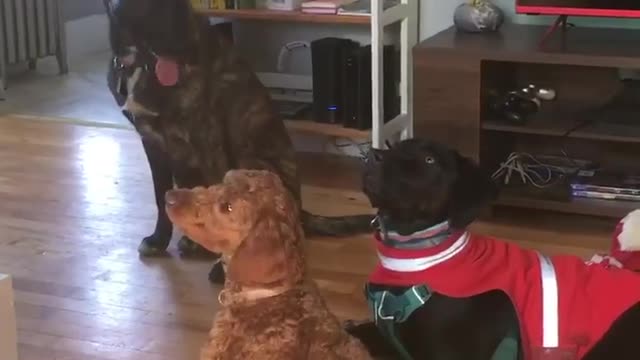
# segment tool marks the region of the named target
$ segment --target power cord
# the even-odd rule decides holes
[[[277,72],[284,72],[285,66],[284,64],[287,57],[290,52],[296,49],[305,48],[310,48],[311,46],[309,42],[303,41],[295,41],[285,44],[281,49],[278,57],[277,68]]]
[[[360,153],[360,157],[362,161],[366,160],[371,144],[371,142],[356,142],[352,140],[349,140],[345,143],[339,143],[335,138],[333,141],[333,146],[336,148],[344,148],[352,146],[356,147]]]
[[[556,184],[567,175],[566,170],[564,167],[544,163],[532,155],[527,153],[512,152],[507,158],[492,175],[492,179],[496,180],[504,176],[503,184],[508,185],[512,180],[513,177],[518,175],[523,184],[530,184],[538,188],[545,188]],[[554,177],[554,174],[559,175]]]

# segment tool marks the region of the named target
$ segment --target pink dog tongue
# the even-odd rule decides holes
[[[156,76],[161,85],[166,86],[173,86],[177,84],[179,75],[179,71],[177,63],[172,61],[158,56],[156,64],[155,69]]]

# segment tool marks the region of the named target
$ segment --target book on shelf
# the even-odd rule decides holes
[[[359,0],[352,3],[341,6],[337,11],[338,16],[339,15],[364,16],[371,16],[371,0]],[[385,10],[399,4],[399,0],[385,0],[383,3],[383,9]]]
[[[623,194],[615,193],[606,193],[594,191],[574,190],[571,194],[575,197],[592,199],[607,200],[628,201],[632,201],[636,202],[640,201],[640,195]]]
[[[616,172],[599,169],[600,170],[580,170],[570,182],[571,191],[574,196],[581,197],[615,200],[625,200],[636,201],[640,200],[640,177],[635,174],[627,174],[620,172]]]
[[[192,6],[196,9],[224,10],[245,9],[251,9],[256,8],[256,4],[255,0],[191,0]]]
[[[191,2],[192,6],[196,9],[209,9],[222,10],[226,9],[226,0],[191,0]]]
[[[307,1],[302,4],[302,13],[319,14],[331,14],[335,15],[342,6],[348,5],[358,1],[356,0],[325,0],[321,1]]]
[[[617,171],[605,169],[584,169],[579,171],[573,178],[571,182],[572,187],[580,190],[597,188],[609,188],[618,191],[634,191],[634,193],[640,193],[640,177],[638,173]]]

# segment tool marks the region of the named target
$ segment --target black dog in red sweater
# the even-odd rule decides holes
[[[547,257],[498,240],[472,234],[465,229],[495,197],[496,190],[489,177],[472,162],[445,146],[431,141],[414,139],[401,142],[389,150],[373,150],[368,156],[364,179],[364,190],[374,207],[379,209],[379,227],[375,243],[381,260],[369,279],[368,292],[378,325],[391,322],[392,333],[377,330],[374,322],[352,327],[348,330],[379,354],[405,359],[495,359],[494,353],[505,345],[505,339],[515,339],[509,359],[637,359],[635,330],[640,327],[640,275],[604,264],[586,263],[573,256]],[[402,298],[402,293],[419,300],[414,307],[408,300],[390,312],[385,307],[389,298]],[[628,229],[637,221],[624,220]],[[389,339],[396,339],[399,346],[393,347]],[[377,298],[371,294],[384,294]]]

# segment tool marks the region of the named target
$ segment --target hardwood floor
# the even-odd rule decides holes
[[[206,275],[210,267],[210,261],[180,259],[172,243],[170,257],[157,259],[139,259],[136,249],[139,241],[153,229],[155,210],[148,166],[137,135],[130,130],[91,127],[68,123],[0,117],[0,272],[13,276],[18,322],[20,360],[196,359],[216,309],[218,288],[209,284]],[[313,238],[308,241],[309,267],[333,310],[342,318],[364,318],[368,314],[362,295],[362,283],[376,260],[367,235],[345,239]],[[586,256],[607,247],[612,223],[600,220],[586,221],[582,218],[560,220],[556,215],[534,216],[538,224],[532,224],[532,216],[506,211],[507,220],[499,214],[489,222],[479,222],[474,227],[480,232],[517,239],[523,244],[551,252],[571,252]],[[304,182],[304,201],[308,210],[327,215],[371,212],[364,196],[357,191],[359,179],[352,162],[339,159],[304,155],[301,165]]]

